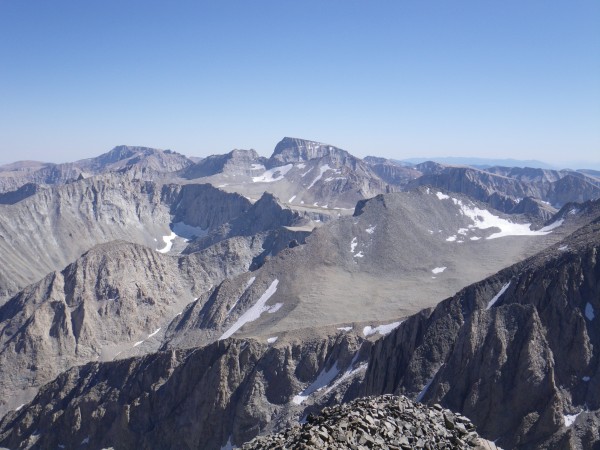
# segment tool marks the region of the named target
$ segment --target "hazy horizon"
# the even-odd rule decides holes
[[[329,1],[282,2],[271,0],[250,3],[239,1],[206,2],[108,1],[97,3],[58,0],[54,2],[0,2],[0,48],[4,69],[0,74],[0,165],[20,160],[67,162],[96,156],[122,144],[168,149],[190,156],[221,154],[236,148],[253,148],[266,157],[284,135],[329,143],[360,157],[371,155],[397,159],[444,156],[536,160],[559,166],[578,160],[600,165],[600,35],[597,31],[600,3],[580,1],[483,3],[472,0],[458,3]]]

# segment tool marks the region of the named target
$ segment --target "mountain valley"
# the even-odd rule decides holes
[[[332,145],[285,137],[268,159],[249,149],[196,159],[170,151],[121,146],[99,157],[65,164],[22,162],[0,167],[0,417],[0,448],[233,448],[264,434],[282,431],[323,410],[369,396],[400,395],[432,407],[436,404],[467,417],[481,436],[504,448],[595,448],[599,443],[598,338],[595,323],[600,313],[600,180],[593,171],[503,167],[478,168],[426,162],[412,166],[379,157],[358,158]]]

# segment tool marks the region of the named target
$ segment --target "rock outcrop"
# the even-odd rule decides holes
[[[483,450],[483,442],[475,431],[475,427],[468,418],[453,413],[437,404],[430,408],[402,396],[383,395],[385,396],[363,398],[344,404],[324,408],[318,416],[308,416],[306,423],[277,434],[258,437],[242,446],[242,450],[258,450],[300,448],[329,449],[346,449],[350,448],[363,449],[464,449],[475,448]]]
[[[49,273],[63,268],[93,246],[115,240],[124,240],[157,249],[164,247],[163,236],[170,236],[172,224],[182,224],[208,231],[219,227],[250,209],[251,203],[241,195],[227,193],[208,185],[180,185],[131,180],[127,175],[108,174],[81,180],[62,186],[55,186],[43,189],[15,204],[0,205],[0,258],[4,263],[0,279],[0,303],[29,284],[37,281]]]
[[[597,430],[600,393],[597,382],[600,339],[595,322],[600,306],[600,263],[598,256],[600,245],[600,220],[599,218],[567,239],[534,257],[500,272],[495,276],[466,288],[433,309],[425,310],[407,320],[374,346],[362,394],[402,393],[430,404],[438,402],[471,418],[482,435],[507,448],[553,448],[559,442],[570,442],[576,448],[592,448],[597,440],[585,441]]]
[[[350,334],[340,333],[324,338],[313,333],[312,337],[295,338],[283,336],[274,344],[229,339],[220,341],[203,348],[162,352],[142,357],[103,363],[93,363],[72,368],[42,388],[32,403],[6,415],[0,423],[0,447],[17,448],[34,446],[38,448],[76,448],[84,443],[93,448],[190,448],[218,449],[227,444],[242,444],[260,433],[285,428],[305,414],[305,406],[291,402],[294,395],[308,385],[329,365],[339,363],[343,368],[361,363],[357,357],[363,340]]]

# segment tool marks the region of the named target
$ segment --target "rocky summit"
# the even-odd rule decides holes
[[[242,446],[243,450],[259,450],[296,448],[301,449],[385,449],[491,449],[496,447],[479,437],[474,426],[468,418],[454,413],[437,404],[431,407],[416,403],[403,396],[384,395],[376,397],[365,397],[346,404],[324,408],[319,416],[309,415],[305,423],[291,428],[281,433],[259,437]]]

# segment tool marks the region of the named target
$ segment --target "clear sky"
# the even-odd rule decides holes
[[[283,135],[328,142],[361,157],[370,154],[395,158],[426,156],[467,156],[536,159],[552,162],[567,160],[600,160],[600,1],[396,0],[392,1],[342,0],[138,1],[116,0],[0,0],[0,163],[29,159],[62,162],[98,155],[122,144],[168,148],[192,156],[202,156],[250,147],[267,156]]]

